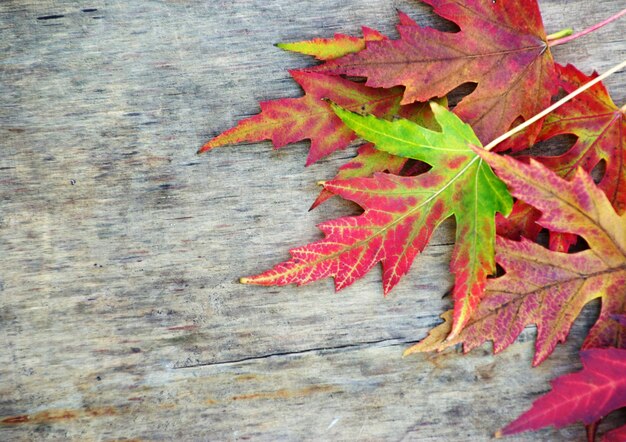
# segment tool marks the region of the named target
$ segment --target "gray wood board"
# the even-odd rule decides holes
[[[453,242],[453,223],[443,226],[402,283],[383,300],[379,269],[337,295],[328,280],[302,287],[262,288],[239,285],[238,277],[263,270],[288,256],[287,249],[319,238],[315,223],[354,211],[354,206],[334,200],[307,214],[318,191],[316,181],[331,177],[353,150],[341,151],[305,170],[306,142],[274,152],[267,143],[220,149],[198,158],[194,151],[209,138],[258,110],[258,101],[301,94],[286,70],[311,65],[313,60],[275,48],[272,44],[345,32],[357,34],[363,23],[395,37],[395,7],[404,10],[423,24],[450,29],[427,8],[415,1],[361,0],[302,2],[283,0],[92,2],[22,0],[0,2],[0,136],[0,248],[3,264],[0,274],[0,440],[486,440],[549,388],[548,380],[579,367],[577,351],[596,314],[597,304],[585,310],[567,341],[540,368],[530,368],[534,331],[529,328],[511,348],[493,357],[488,346],[464,356],[456,352],[400,358],[407,345],[424,337],[450,303],[444,296],[453,284],[447,268]],[[626,55],[623,21],[553,51],[558,61],[575,63],[582,71],[605,70]],[[548,33],[572,26],[580,30],[624,8],[624,1],[544,0],[540,2]],[[584,440],[581,426],[510,437],[515,440]],[[606,81],[617,104],[626,102],[626,77],[622,72]]]

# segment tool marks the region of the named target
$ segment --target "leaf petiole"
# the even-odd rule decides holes
[[[571,28],[567,28],[559,31],[555,33],[551,34],[546,37],[547,41],[549,42],[563,38],[569,36],[573,34],[573,29]]]
[[[491,142],[484,147],[485,150],[489,151],[502,142],[517,133],[523,130],[548,114],[593,86],[619,70],[626,67],[626,59],[620,63],[584,85],[575,90],[563,98],[542,111],[523,123],[515,127]],[[621,110],[625,110],[623,106]]]
[[[561,37],[562,38],[551,39],[550,37],[559,35],[560,31],[547,37],[548,41],[548,46],[552,47],[567,43],[567,42],[571,41],[588,34],[618,19],[626,14],[626,9],[623,10],[601,22],[594,25],[584,30],[574,34]]]

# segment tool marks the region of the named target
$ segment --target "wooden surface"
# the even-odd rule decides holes
[[[331,177],[352,150],[341,152],[305,170],[306,142],[276,152],[266,143],[217,150],[205,156],[195,156],[196,149],[210,137],[259,110],[257,101],[301,94],[285,70],[313,64],[312,59],[280,51],[272,43],[357,31],[362,23],[394,36],[395,7],[406,11],[421,23],[449,30],[427,7],[409,0],[332,0],[307,2],[288,0],[53,1],[0,1],[0,130],[2,150],[0,157],[0,440],[444,440],[451,441],[486,440],[549,388],[550,378],[578,368],[577,351],[598,307],[587,308],[566,343],[542,367],[530,369],[534,330],[528,329],[514,346],[494,357],[488,346],[464,356],[457,352],[401,358],[402,350],[425,335],[451,301],[444,297],[452,282],[447,270],[452,244],[452,223],[441,229],[406,279],[384,300],[381,293],[379,268],[340,294],[333,294],[331,280],[304,287],[262,288],[239,285],[238,277],[263,270],[286,257],[288,248],[320,237],[313,225],[329,217],[354,212],[354,207],[334,200],[312,213],[306,211],[318,192],[315,181]],[[624,21],[553,51],[559,62],[572,62],[585,71],[606,69],[626,55]],[[547,32],[571,26],[580,30],[624,8],[624,0],[541,0]],[[580,426],[512,437],[508,440],[583,440]],[[626,103],[625,72],[606,81],[617,104]]]

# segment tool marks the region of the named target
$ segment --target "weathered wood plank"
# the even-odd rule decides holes
[[[454,225],[447,224],[389,299],[382,299],[378,271],[336,296],[329,281],[298,288],[265,289],[238,285],[237,277],[264,269],[287,256],[287,248],[319,237],[314,223],[355,209],[336,200],[311,213],[305,212],[317,193],[315,181],[331,176],[350,151],[340,152],[304,170],[306,142],[277,152],[262,144],[221,149],[197,158],[196,147],[243,116],[258,112],[257,101],[300,94],[285,70],[311,64],[310,59],[276,49],[272,43],[330,35],[337,31],[357,33],[362,23],[394,36],[395,8],[402,8],[424,24],[447,27],[417,2],[356,0],[299,3],[285,0],[94,2],[86,6],[70,1],[20,1],[0,2],[1,83],[0,244],[4,267],[0,275],[0,334],[5,351],[0,353],[0,439],[4,440],[237,439],[483,440],[545,390],[549,379],[576,366],[576,349],[594,313],[591,308],[578,323],[570,342],[539,368],[530,370],[530,330],[524,340],[496,358],[480,350],[464,358],[454,353],[433,357],[399,358],[406,343],[421,339],[450,301],[442,298],[452,283],[447,271]],[[622,22],[554,51],[559,61],[576,63],[580,68],[604,70],[626,54]],[[583,29],[624,6],[619,0],[601,2],[545,0],[540,2],[549,33],[568,26]],[[617,103],[626,102],[625,75],[616,75],[607,82]],[[579,429],[540,432],[541,439],[580,439]],[[536,440],[534,434],[516,440]]]

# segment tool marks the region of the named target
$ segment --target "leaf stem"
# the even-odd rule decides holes
[[[601,22],[594,25],[584,30],[577,33],[550,41],[548,36],[548,46],[551,47],[561,45],[590,33],[618,19],[626,14],[626,9],[623,10]]]
[[[588,82],[563,98],[528,120],[495,139],[483,148],[488,151],[492,149],[500,143],[515,134],[523,130],[567,102],[619,70],[626,67],[626,59],[619,64],[610,69],[594,79]]]
[[[571,28],[566,28],[555,33],[548,35],[546,38],[548,42],[556,40],[569,36],[573,34],[573,29]]]

